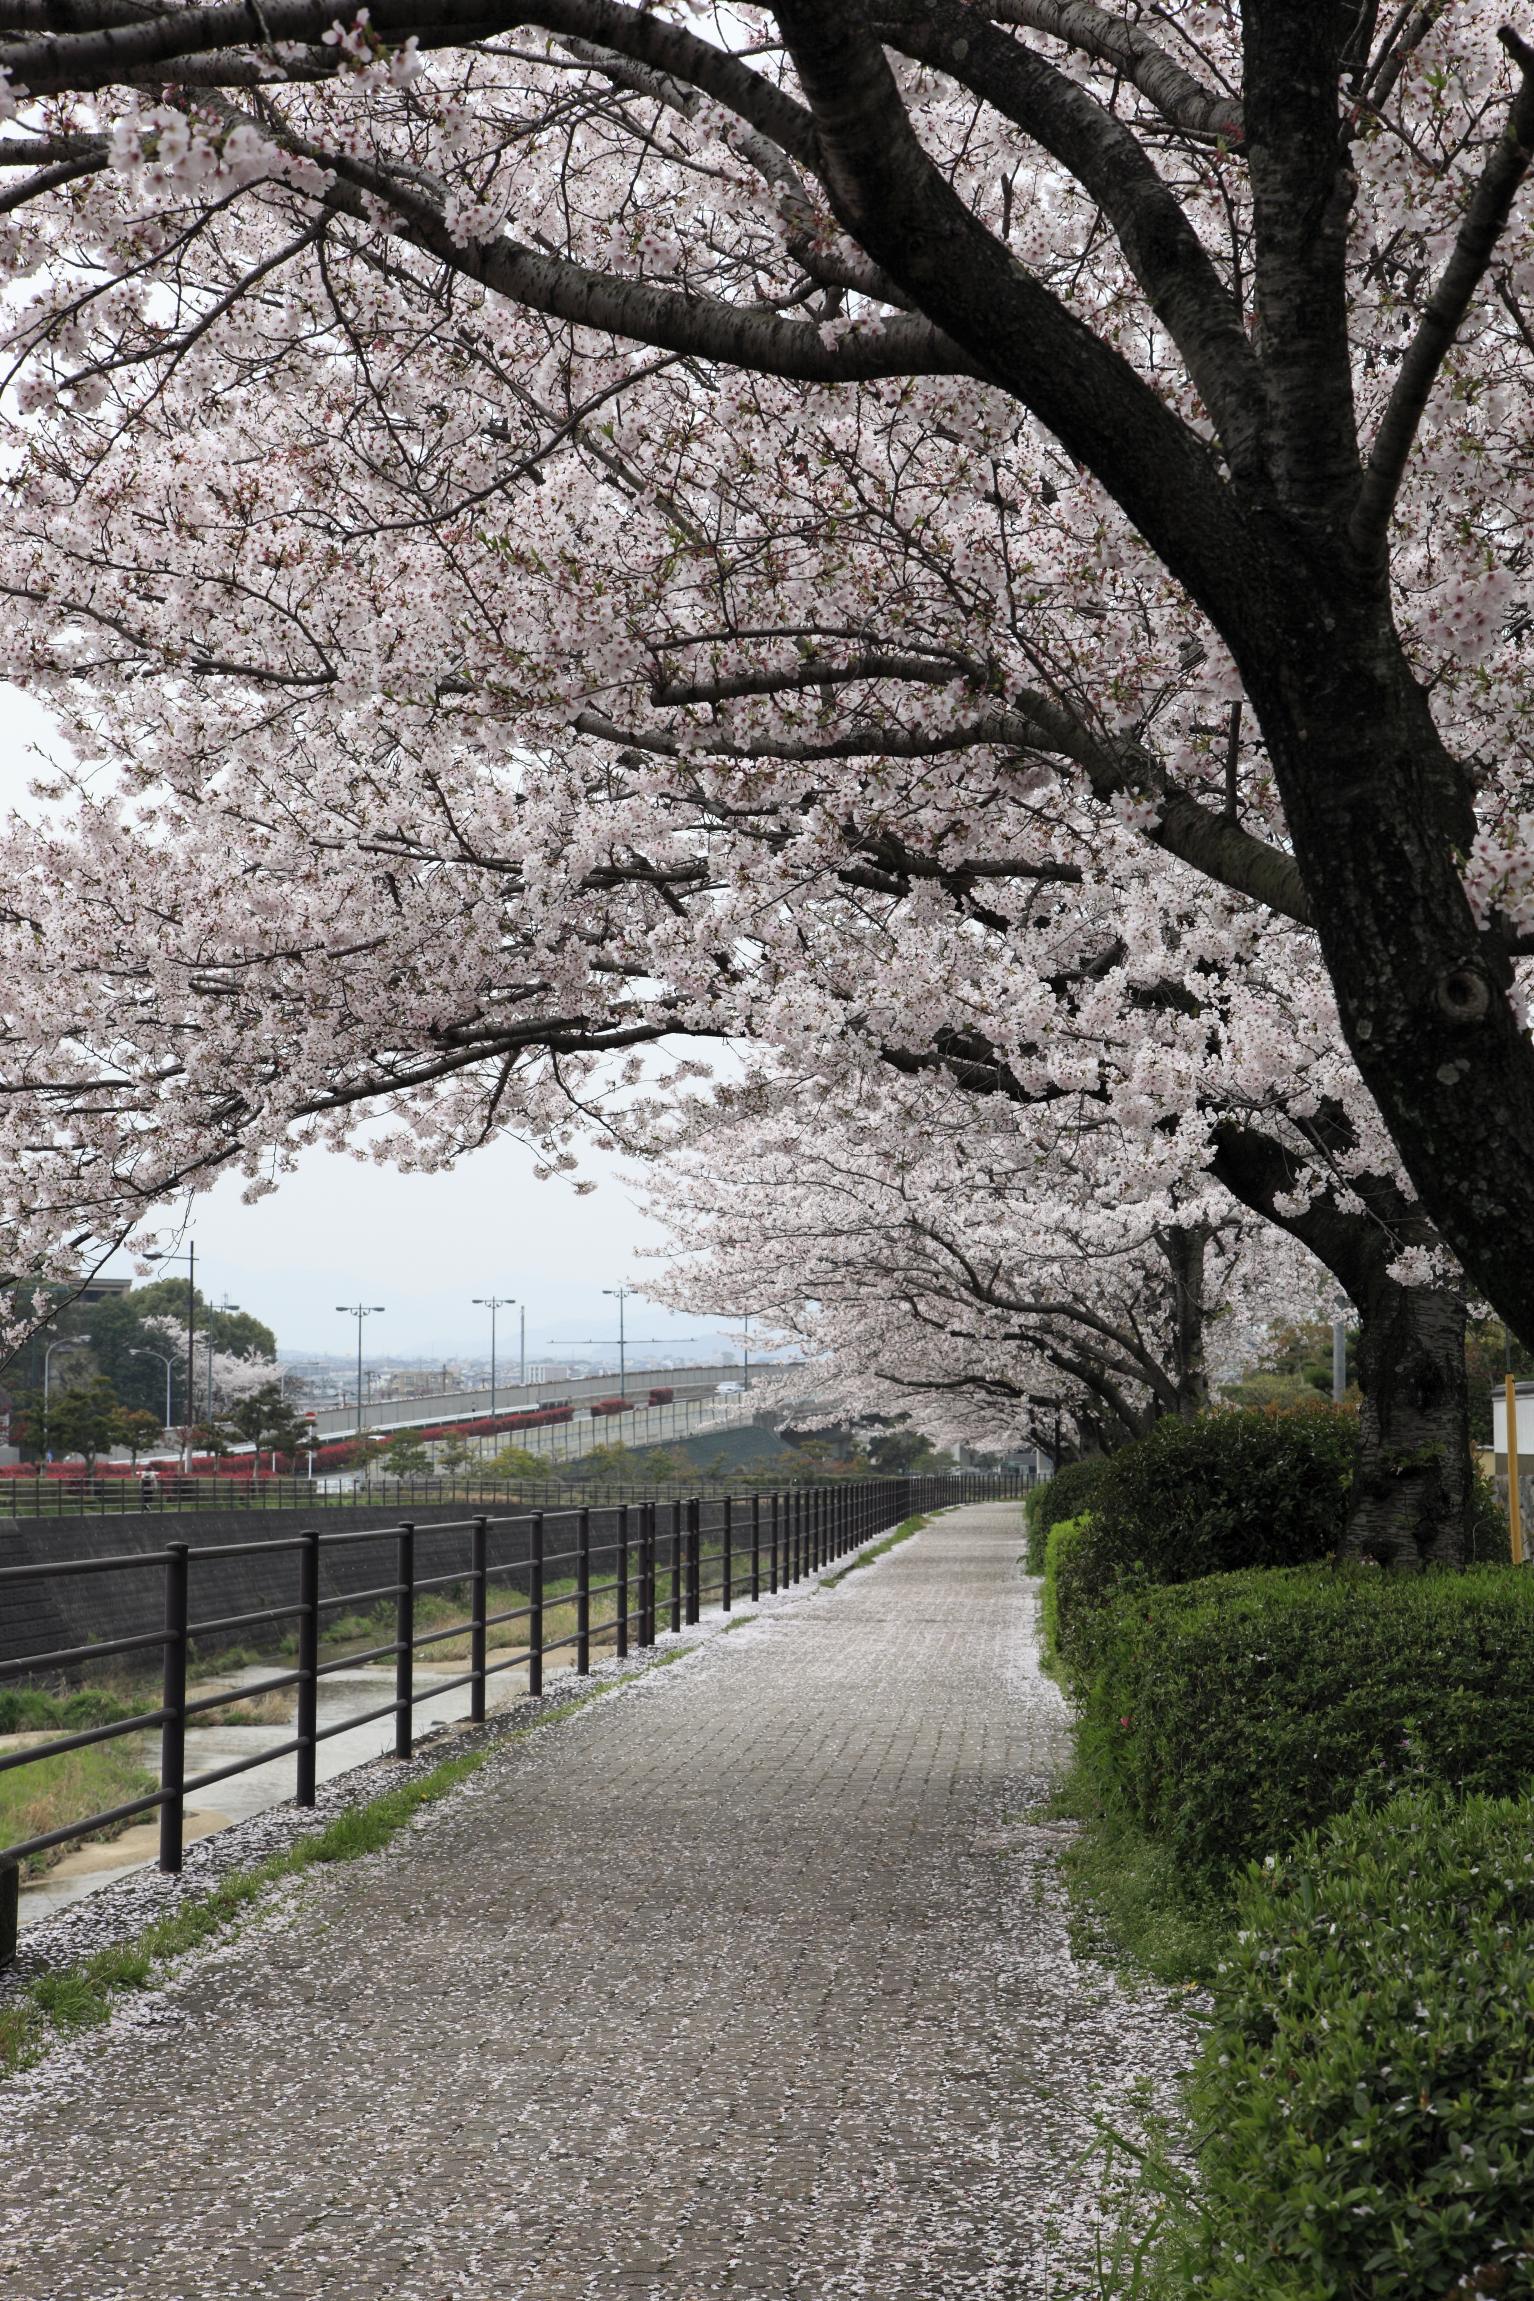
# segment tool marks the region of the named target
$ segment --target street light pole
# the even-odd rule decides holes
[[[359,1444],[364,1434],[363,1379],[363,1322],[366,1316],[382,1312],[385,1306],[374,1305],[370,1306],[360,1304],[336,1306],[338,1313],[356,1317],[357,1323],[357,1367],[356,1428]]]
[[[47,1422],[52,1355],[57,1351],[87,1347],[86,1337],[62,1337],[45,1346],[44,1355],[43,1412],[45,1426]]]
[[[625,1306],[627,1296],[632,1290],[625,1286],[602,1289],[604,1296],[616,1299],[618,1304],[620,1377],[620,1398],[626,1397],[626,1361]]]
[[[519,1384],[525,1388],[527,1381],[526,1345],[526,1328],[525,1305],[519,1307]]]
[[[192,1449],[192,1427],[195,1410],[195,1242],[190,1240],[186,1256],[156,1252],[147,1253],[145,1259],[151,1262],[186,1260],[188,1265],[186,1422],[184,1431],[183,1470],[190,1472]]]
[[[496,1413],[497,1359],[497,1313],[499,1308],[513,1304],[517,1298],[492,1296],[485,1298],[471,1298],[477,1306],[487,1307],[491,1314],[491,1343],[490,1408],[489,1419],[493,1421]]]
[[[172,1371],[174,1362],[171,1356],[146,1347],[130,1346],[128,1355],[147,1355],[155,1357],[165,1367],[165,1407],[164,1426],[168,1432],[171,1426],[172,1404]]]

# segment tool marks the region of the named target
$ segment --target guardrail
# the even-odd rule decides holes
[[[468,1687],[470,1722],[483,1722],[490,1679],[525,1666],[529,1695],[540,1694],[547,1657],[573,1647],[576,1674],[589,1673],[593,1642],[611,1643],[618,1658],[654,1646],[662,1623],[679,1632],[716,1596],[723,1608],[795,1585],[913,1515],[954,1503],[1020,1492],[1015,1478],[964,1473],[790,1488],[711,1501],[700,1496],[619,1504],[601,1514],[612,1526],[594,1529],[591,1505],[416,1525],[306,1530],[271,1540],[199,1546],[173,1541],[158,1550],[109,1557],[53,1560],[0,1569],[0,1592],[52,1577],[105,1574],[160,1576],[159,1627],[31,1654],[0,1664],[0,1679],[55,1677],[112,1657],[160,1653],[160,1700],[131,1716],[0,1754],[0,1773],[131,1734],[160,1733],[159,1776],[155,1790],[0,1849],[0,1890],[14,1899],[20,1860],[147,1813],[159,1813],[159,1868],[180,1871],[187,1798],[235,1775],[292,1755],[297,1805],[315,1804],[317,1749],[330,1736],[392,1715],[396,1758],[412,1755],[416,1704]],[[290,1688],[295,1696],[294,1733],[279,1745],[187,1777],[186,1726],[201,1713]],[[296,1664],[238,1688],[188,1699],[188,1658],[194,1642],[290,1625],[297,1629]],[[291,1602],[202,1617],[193,1606],[200,1572],[216,1562],[281,1556],[293,1559]],[[389,1700],[328,1726],[318,1724],[318,1688],[332,1674],[392,1659],[395,1683]],[[321,1661],[323,1616],[369,1604],[393,1607],[393,1636],[361,1652]],[[322,1594],[322,1566],[359,1544],[392,1543],[393,1574],[386,1582]],[[468,1633],[469,1669],[417,1689],[415,1656]],[[432,1592],[459,1592],[464,1619],[431,1629],[416,1626],[417,1600]],[[525,1622],[525,1642],[491,1656],[491,1633]],[[550,1638],[546,1616],[553,1604],[573,1605],[573,1627]],[[14,1932],[0,1910],[0,1963]],[[594,1617],[593,1606],[610,1599],[612,1612]],[[449,1538],[450,1563],[432,1547]],[[521,1602],[503,1607],[492,1602],[501,1593]]]

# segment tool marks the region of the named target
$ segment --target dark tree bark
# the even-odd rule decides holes
[[[1190,1421],[1209,1406],[1209,1392],[1205,1345],[1206,1302],[1205,1298],[1208,1234],[1202,1227],[1167,1231],[1159,1239],[1168,1265],[1173,1298],[1172,1333],[1177,1416]]]

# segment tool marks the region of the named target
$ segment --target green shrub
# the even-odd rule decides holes
[[[1041,1643],[1046,1660],[1051,1664],[1068,1658],[1065,1643],[1073,1618],[1074,1579],[1071,1568],[1072,1557],[1089,1535],[1090,1517],[1086,1515],[1054,1523],[1046,1536],[1040,1612]],[[1062,1586],[1065,1592],[1063,1617],[1066,1627],[1062,1634]]]
[[[1267,1870],[1250,1873],[1239,1898],[1240,1935],[1216,1982],[1216,2013],[1192,2087],[1191,2109],[1201,2133],[1199,2207],[1157,2262],[1157,2289],[1212,2301],[1442,2301],[1452,2295],[1534,2295],[1534,1799],[1452,1801],[1416,1790],[1371,1813],[1355,1809]]]
[[[0,1688],[0,1733],[58,1728],[61,1733],[121,1721],[153,1705],[148,1697],[135,1704],[93,1689],[82,1688],[60,1695],[36,1687],[12,1686]]]
[[[1126,1593],[1095,1624],[1082,1739],[1083,1755],[1146,1831],[1164,1840],[1191,1892],[1222,1893],[1247,1860],[1283,1850],[1364,1793],[1375,1804],[1413,1782],[1493,1795],[1515,1793],[1534,1778],[1534,1574],[1479,1566],[1457,1575],[1383,1576],[1376,1569],[1257,1572]]]
[[[1036,1575],[1044,1572],[1046,1538],[1052,1526],[1080,1515],[1088,1505],[1108,1464],[1109,1457],[1091,1456],[1064,1464],[1052,1477],[1030,1490],[1026,1504],[1027,1530],[1026,1571]]]
[[[1249,1567],[1296,1565],[1332,1556],[1344,1529],[1356,1441],[1354,1421],[1326,1410],[1278,1411],[1221,1408],[1189,1422],[1166,1418],[1143,1437],[1106,1460],[1094,1493],[1092,1556],[1078,1559],[1082,1602],[1104,1604],[1127,1582],[1178,1583]]]

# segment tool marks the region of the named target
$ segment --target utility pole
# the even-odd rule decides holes
[[[496,1410],[497,1366],[497,1313],[500,1308],[513,1304],[517,1298],[492,1296],[485,1298],[472,1298],[476,1306],[487,1307],[491,1314],[490,1416],[491,1421],[495,1418]]]
[[[349,1306],[336,1306],[338,1313],[356,1317],[357,1323],[357,1368],[356,1429],[358,1441],[362,1440],[364,1433],[363,1380],[363,1322],[366,1316],[382,1312],[385,1306],[374,1305],[370,1306],[360,1304]]]
[[[1346,1332],[1345,1315],[1339,1314],[1332,1319],[1332,1394],[1334,1403],[1341,1404],[1345,1396],[1347,1384],[1346,1361]]]

